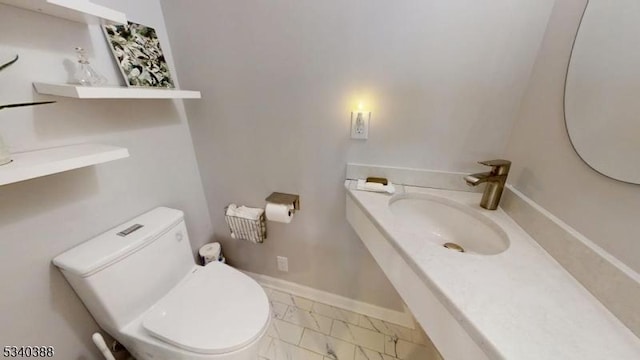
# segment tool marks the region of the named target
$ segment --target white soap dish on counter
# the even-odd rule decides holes
[[[395,187],[390,181],[385,185],[381,183],[377,182],[369,182],[363,179],[358,179],[356,187],[357,190],[366,191],[385,193],[391,194],[395,193]]]

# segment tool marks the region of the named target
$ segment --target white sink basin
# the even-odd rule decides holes
[[[452,243],[462,247],[466,253],[489,255],[501,253],[509,247],[509,240],[507,235],[498,225],[488,218],[482,215],[479,211],[469,207],[441,197],[424,194],[399,194],[390,199],[389,206],[395,218],[396,223],[402,231],[411,233],[418,237],[422,238],[441,246]]]

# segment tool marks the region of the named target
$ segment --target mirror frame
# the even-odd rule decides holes
[[[597,173],[602,175],[608,178],[622,183],[636,185],[640,185],[640,181],[636,182],[620,179],[604,173],[592,166],[578,151],[570,134],[567,119],[567,88],[570,69],[574,55],[574,50],[587,10],[592,0],[587,0],[584,8],[581,13],[579,22],[572,43],[565,73],[565,76],[563,88],[563,97],[562,102],[564,126],[565,130],[572,148],[581,161],[587,165],[591,169]]]

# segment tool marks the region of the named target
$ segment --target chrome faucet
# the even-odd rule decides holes
[[[512,161],[498,159],[496,160],[480,161],[479,164],[490,166],[491,170],[488,172],[472,174],[464,177],[464,179],[469,186],[476,186],[483,183],[487,183],[480,204],[480,206],[491,211],[497,209],[506,181],[510,167]]]

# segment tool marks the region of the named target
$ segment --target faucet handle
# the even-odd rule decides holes
[[[511,165],[511,161],[507,160],[500,159],[497,159],[493,160],[479,161],[478,163],[482,165],[490,166],[491,168],[491,173],[497,175],[504,175],[508,173]]]

